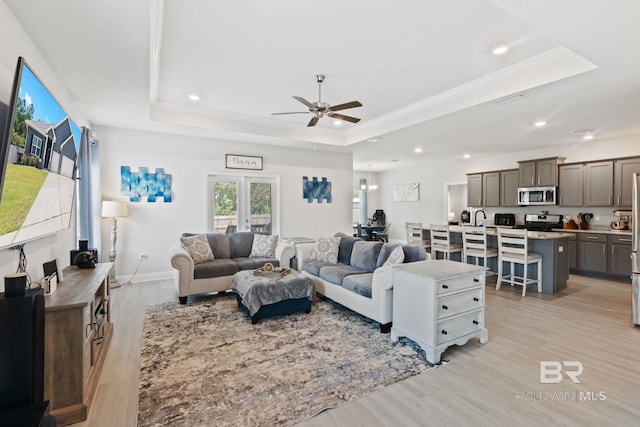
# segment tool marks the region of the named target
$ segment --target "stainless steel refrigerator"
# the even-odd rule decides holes
[[[640,174],[633,173],[633,193],[632,220],[631,224],[632,230],[632,252],[631,256],[632,264],[632,317],[635,324],[640,325],[640,256],[639,252],[640,248],[640,224],[639,220],[640,212]]]

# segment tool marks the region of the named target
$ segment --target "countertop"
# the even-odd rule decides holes
[[[531,239],[544,240],[551,240],[571,237],[571,233],[562,232],[566,230],[560,230],[561,232],[555,231],[551,232],[527,231],[527,237]],[[487,226],[487,235],[497,236],[497,227],[493,226],[493,227]],[[455,232],[462,233],[462,226],[451,225],[449,228],[450,232]]]
[[[573,233],[587,233],[600,234],[623,235],[631,235],[633,230],[626,230],[604,229],[553,229],[554,232]]]

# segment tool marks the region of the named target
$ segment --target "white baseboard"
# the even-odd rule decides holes
[[[136,274],[131,283],[145,282],[161,280],[173,279],[174,275],[173,269],[172,271],[160,272],[140,274]],[[122,276],[116,276],[117,281],[123,284],[131,278],[131,275],[126,275]]]

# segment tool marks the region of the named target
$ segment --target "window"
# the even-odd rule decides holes
[[[38,157],[40,157],[42,150],[42,146],[43,140],[38,136],[33,134],[32,138],[31,151],[31,155]]]
[[[271,234],[278,234],[279,223],[278,210],[278,198],[279,183],[277,177],[226,175],[209,175],[207,182],[208,189],[207,194],[207,232],[226,233],[237,231],[253,231]]]
[[[352,207],[352,219],[354,224],[356,224],[360,223],[360,191],[358,190],[354,190],[353,193],[352,198],[353,202]]]

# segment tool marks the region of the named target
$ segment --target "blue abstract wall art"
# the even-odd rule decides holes
[[[158,199],[164,202],[168,203],[172,202],[172,174],[166,174],[163,168],[156,168],[155,172],[149,172],[148,167],[140,167],[137,172],[132,172],[130,166],[121,166],[121,193],[129,198],[131,202],[139,202],[145,199],[149,202],[154,202]]]
[[[332,203],[332,197],[331,192],[332,184],[328,181],[326,177],[322,177],[320,182],[317,177],[312,177],[311,181],[307,176],[303,176],[303,198],[307,200],[310,204],[314,199],[321,203],[324,199],[328,203]]]

